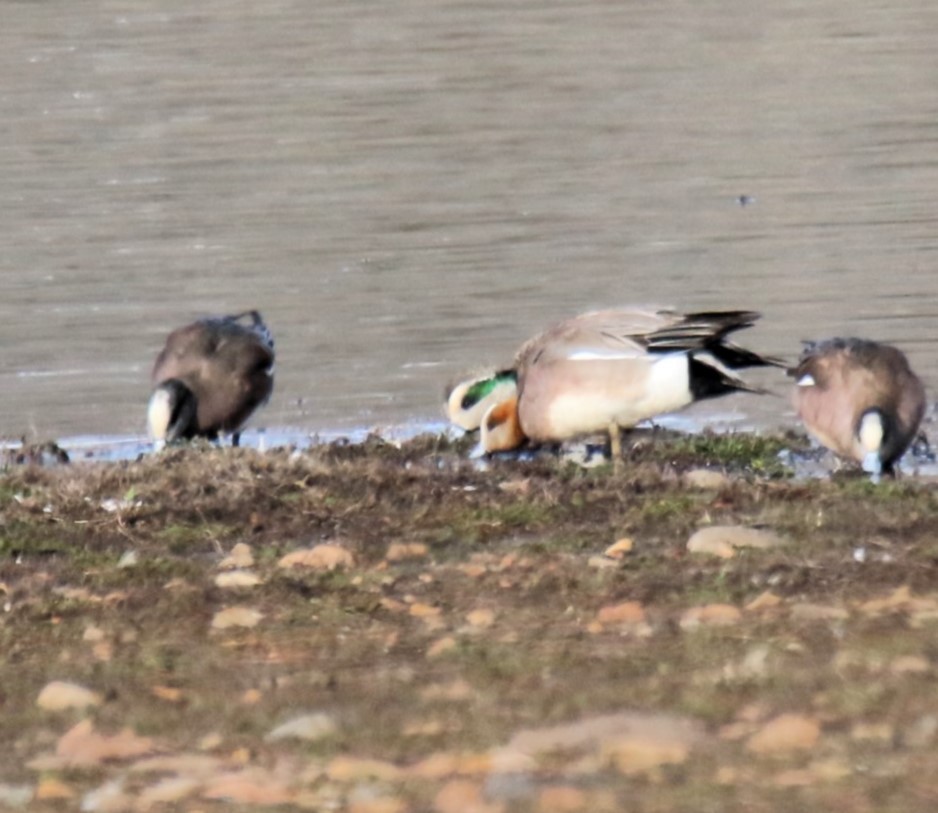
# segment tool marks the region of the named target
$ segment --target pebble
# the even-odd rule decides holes
[[[335,544],[324,543],[310,548],[291,552],[282,557],[277,564],[282,568],[303,567],[316,570],[331,571],[341,567],[350,567],[354,565],[354,558],[350,552]]]
[[[709,469],[692,469],[683,474],[682,479],[684,485],[688,487],[704,490],[718,490],[726,486],[730,483],[730,479],[724,473]]]
[[[51,711],[59,711],[71,708],[81,709],[90,706],[100,705],[102,699],[100,695],[95,692],[77,684],[63,681],[52,681],[43,688],[37,698],[36,703],[38,707]]]
[[[297,739],[311,741],[323,739],[335,733],[337,727],[333,719],[327,714],[323,712],[315,712],[298,716],[278,726],[266,735],[265,739],[268,743],[288,739]]]
[[[803,715],[789,713],[780,715],[771,720],[748,741],[747,749],[755,753],[765,755],[791,752],[801,750],[808,750],[814,747],[820,735],[820,725],[817,720]]]
[[[784,544],[784,540],[774,532],[741,526],[710,526],[696,531],[687,542],[687,550],[692,553],[700,553],[713,555],[723,558],[732,558],[740,548],[770,549]]]
[[[254,563],[254,558],[250,546],[242,542],[234,545],[229,555],[220,562],[219,568],[224,569],[240,569],[252,567]]]
[[[9,808],[18,808],[25,807],[33,798],[34,792],[32,787],[28,785],[20,785],[0,784],[0,804],[7,806]]]
[[[223,588],[228,588],[251,587],[262,583],[262,579],[252,571],[247,570],[230,570],[216,575],[215,582],[216,586]]]
[[[242,606],[233,606],[217,612],[213,618],[211,625],[213,629],[225,629],[233,627],[242,627],[251,628],[257,625],[263,619],[263,613],[255,609]]]

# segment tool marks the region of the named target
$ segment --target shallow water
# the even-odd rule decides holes
[[[85,4],[4,2],[0,30],[0,388],[0,436],[141,438],[151,362],[168,330],[201,314],[261,309],[278,337],[277,383],[273,400],[254,423],[298,438],[385,427],[434,425],[446,381],[480,365],[505,364],[521,341],[553,319],[602,305],[653,302],[688,308],[747,307],[765,314],[744,342],[763,352],[795,358],[799,339],[844,333],[897,342],[932,389],[938,382],[938,279],[935,274],[938,200],[938,6],[917,0],[784,1],[761,7],[742,2],[485,2],[395,3],[207,0]],[[758,370],[752,379],[784,397],[737,396],[694,408],[692,425],[779,426],[793,421],[781,373]]]

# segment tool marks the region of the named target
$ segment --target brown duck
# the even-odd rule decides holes
[[[787,372],[795,379],[794,405],[808,432],[822,444],[839,455],[857,461],[876,480],[882,472],[889,472],[914,439],[926,409],[926,398],[923,384],[911,369],[905,355],[895,347],[868,340],[852,338],[835,338],[817,342],[807,342],[798,364]]]
[[[256,408],[267,402],[273,389],[274,343],[270,332],[257,310],[232,315],[202,319],[171,332],[154,365],[152,379],[155,388],[150,398],[147,415],[150,435],[157,444],[199,436],[215,439],[221,434],[231,435],[233,446],[238,444],[241,429]]]

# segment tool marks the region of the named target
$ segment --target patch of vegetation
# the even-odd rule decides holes
[[[662,443],[656,440],[655,445],[659,447],[654,454],[658,460],[666,460],[676,466],[686,467],[690,465],[723,467],[735,471],[746,472],[764,477],[775,478],[791,476],[792,470],[784,464],[781,454],[791,448],[791,438],[751,433],[706,433],[671,436]]]
[[[869,799],[887,799],[882,809],[923,809],[921,765],[935,742],[926,723],[938,698],[934,684],[938,493],[934,485],[909,479],[872,484],[864,477],[800,483],[775,466],[788,439],[741,435],[690,437],[654,432],[632,440],[625,467],[582,469],[549,454],[491,462],[483,471],[462,457],[461,444],[429,436],[400,447],[373,438],[361,446],[338,444],[298,454],[194,446],[130,464],[12,468],[0,477],[0,705],[0,741],[11,743],[17,758],[0,767],[0,782],[36,782],[31,760],[51,753],[77,716],[36,710],[36,695],[49,680],[82,682],[102,697],[89,715],[99,730],[154,736],[160,753],[238,754],[256,772],[281,764],[315,765],[302,791],[346,794],[340,780],[322,781],[322,765],[337,756],[392,762],[401,770],[428,758],[485,760],[521,733],[619,714],[677,717],[698,724],[700,741],[685,760],[633,776],[616,767],[617,740],[601,745],[566,744],[536,757],[541,769],[515,788],[519,810],[538,810],[545,782],[570,784],[590,810],[788,810],[794,790],[765,790],[792,781],[808,808],[866,813]],[[707,524],[766,526],[788,540],[779,549],[742,551],[727,559],[687,552],[688,533]],[[746,745],[773,716],[802,713],[821,727],[816,749],[761,758]],[[120,775],[134,793],[155,780],[119,761],[61,772],[77,798]],[[282,553],[326,542],[352,552],[355,565],[329,570],[279,568]],[[300,711],[327,713],[338,731],[320,742],[268,740],[271,730]],[[429,809],[447,776],[385,782],[412,809]],[[240,541],[251,553],[239,570],[258,577],[254,585],[222,587],[220,563]],[[682,473],[700,467],[719,468],[726,478],[717,488],[691,488]],[[715,622],[694,620],[693,611],[724,605],[738,615]],[[245,626],[214,623],[231,608],[254,612]],[[428,544],[399,559],[385,556],[392,542]],[[479,763],[459,763],[459,778],[484,784]],[[850,767],[880,762],[903,784]],[[615,560],[602,553],[624,535],[634,546]]]

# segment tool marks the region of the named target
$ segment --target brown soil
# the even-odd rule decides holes
[[[283,809],[599,811],[931,810],[938,795],[938,592],[938,494],[932,484],[908,479],[873,485],[857,475],[807,482],[792,480],[775,456],[792,438],[652,436],[635,441],[621,474],[606,465],[586,470],[549,456],[476,465],[465,459],[466,444],[428,436],[398,447],[376,439],[359,446],[334,445],[300,453],[193,447],[129,463],[9,467],[0,482],[0,740],[0,792],[30,791],[29,809],[93,806],[109,782],[125,797],[121,809],[218,809],[278,805]],[[785,538],[780,548],[743,550],[726,559],[686,551],[691,533],[713,524],[764,527]],[[86,716],[103,738],[129,727],[149,756],[183,754],[183,763],[157,771],[138,753],[105,750],[76,760],[63,736]],[[36,706],[41,688],[60,679],[97,692],[98,704],[64,712]],[[322,544],[335,545],[353,556],[350,564],[328,548],[337,568],[279,566],[283,555]],[[278,725],[307,713],[324,713],[335,730],[305,738],[268,737]],[[241,542],[254,558],[239,569],[261,580],[256,586],[219,587],[223,559]],[[234,606],[256,611],[255,626],[217,627],[220,612]],[[792,715],[808,732],[790,742],[772,726],[779,715]],[[689,484],[683,474],[703,467],[726,475],[706,488]],[[618,559],[603,556],[604,549],[626,536],[633,546]],[[662,734],[675,720],[694,729],[693,736]],[[639,716],[612,734],[603,729],[624,714]],[[192,774],[197,756],[211,759],[202,774]]]

